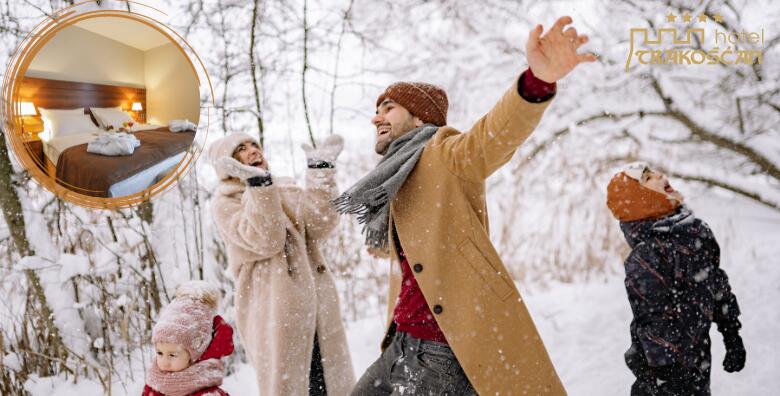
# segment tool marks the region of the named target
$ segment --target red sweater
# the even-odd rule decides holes
[[[402,272],[402,281],[400,293],[394,311],[394,321],[397,325],[396,329],[407,333],[418,339],[430,340],[443,343],[447,343],[445,336],[438,325],[415,278],[398,239],[396,239]],[[556,90],[556,83],[550,84],[536,78],[529,68],[520,76],[519,93],[526,101],[537,103],[549,100],[554,94]]]
[[[394,320],[397,326],[397,330],[406,332],[416,338],[440,342],[447,343],[445,336],[439,327],[422,293],[409,265],[408,261],[399,245],[399,258],[401,259],[402,279],[402,285],[396,306],[394,312]]]

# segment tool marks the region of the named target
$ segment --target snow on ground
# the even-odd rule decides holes
[[[728,274],[742,310],[743,336],[747,351],[747,365],[741,373],[730,374],[723,372],[721,364],[725,352],[720,335],[713,327],[713,368],[712,383],[713,395],[774,395],[780,387],[779,365],[780,337],[780,311],[777,306],[780,296],[780,268],[775,257],[780,257],[780,215],[759,206],[739,200],[711,197],[704,200],[694,197],[688,201],[696,213],[711,225],[721,245],[731,247],[723,251],[722,264]],[[631,315],[621,276],[616,275],[602,281],[585,284],[557,284],[544,291],[524,292],[525,300],[535,320],[560,376],[570,395],[627,395],[633,378],[623,362],[623,353],[629,345],[628,327]],[[360,376],[379,354],[379,341],[382,335],[384,318],[375,315],[348,324],[347,331],[356,374]],[[45,378],[29,381],[28,388],[33,395],[68,396],[101,394],[99,383],[81,380],[76,386]],[[223,388],[233,395],[257,395],[254,371],[250,365],[239,365],[237,372],[226,378]],[[137,382],[125,390],[115,385],[114,395],[139,395],[144,384]],[[730,216],[722,216],[725,208]]]
[[[780,352],[780,313],[776,302],[780,300],[780,268],[775,257],[780,257],[780,215],[762,207],[739,200],[708,198],[704,201],[695,197],[688,202],[697,215],[710,224],[722,247],[727,244],[731,249],[722,251],[722,266],[726,271],[741,308],[742,334],[747,350],[746,368],[741,372],[730,374],[723,371],[722,362],[725,352],[720,334],[712,327],[713,353],[712,395],[764,395],[775,394],[780,386],[778,350]],[[621,276],[615,276],[603,282],[584,285],[558,285],[548,291],[527,296],[526,301],[547,346],[556,367],[570,395],[627,395],[633,378],[623,362],[623,353],[630,345],[629,328],[631,314]],[[732,221],[724,220],[724,209],[730,214],[738,213]]]

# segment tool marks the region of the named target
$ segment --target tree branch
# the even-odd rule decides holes
[[[302,96],[303,106],[306,124],[312,146],[317,147],[311,125],[308,108],[306,90],[306,75],[308,68],[308,35],[309,31],[307,15],[307,7],[308,1],[304,0],[303,5],[303,29],[304,33],[303,42],[303,66],[301,78],[302,82]]]
[[[337,43],[334,69],[333,82],[330,94],[330,117],[329,124],[330,134],[333,134],[333,130],[335,109],[335,93],[338,87],[339,72],[339,68],[342,45],[343,38],[345,34],[347,24],[350,18],[354,0],[350,0],[348,7],[344,12],[341,27],[341,29]]]
[[[689,175],[671,171],[668,175],[684,180],[698,182],[713,187],[718,187],[735,193],[753,200],[771,208],[777,211],[780,211],[780,205],[769,201],[765,199],[757,193],[750,192],[732,184],[706,177]]]
[[[262,148],[264,141],[264,128],[260,100],[260,95],[255,70],[257,66],[254,53],[256,28],[258,16],[259,0],[255,0],[254,3],[252,13],[252,20],[250,34],[250,43],[249,50],[251,74],[253,85],[256,113],[255,113],[258,126],[259,142]]]
[[[566,127],[554,132],[551,136],[544,140],[534,147],[528,155],[524,155],[513,171],[513,173],[517,173],[522,168],[528,164],[533,158],[541,152],[547,149],[547,147],[563,136],[570,132],[570,127]],[[616,120],[620,120],[631,117],[637,116],[641,117],[645,114],[641,111],[633,112],[619,114],[615,114],[604,112],[590,116],[577,122],[575,125],[580,126],[586,125],[596,121],[608,119]]]
[[[741,155],[747,158],[757,166],[760,170],[776,180],[780,181],[780,169],[771,161],[763,155],[748,146],[738,142],[733,141],[708,130],[697,123],[686,114],[672,106],[673,102],[672,98],[665,95],[657,79],[653,76],[650,83],[663,102],[667,111],[663,112],[648,113],[648,115],[661,115],[673,118],[681,123],[695,136],[703,140],[711,143],[719,147]]]

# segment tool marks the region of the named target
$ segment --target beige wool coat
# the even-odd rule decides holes
[[[485,179],[511,159],[516,150],[535,129],[550,101],[537,104],[529,103],[518,94],[516,82],[487,114],[477,121],[466,134],[447,126],[440,128],[427,144],[418,163],[391,203],[390,230],[395,225],[403,249],[412,268],[419,264],[414,275],[438,323],[469,379],[480,395],[562,395],[566,394],[533,321],[518,290],[489,238]],[[387,346],[394,329],[392,318],[402,278],[395,245],[390,247],[392,252],[388,304],[388,329],[383,347]],[[508,200],[521,200],[523,196],[501,198]]]
[[[262,187],[249,187],[235,179],[222,180],[212,201],[212,214],[219,232],[226,245],[229,268],[235,282],[236,322],[241,342],[256,372],[261,396],[307,395],[315,331],[320,345],[328,396],[348,395],[355,382],[334,280],[320,251],[321,243],[335,227],[339,218],[329,201],[336,196],[335,169],[307,169],[306,185],[303,189],[282,178],[274,178],[274,184]]]

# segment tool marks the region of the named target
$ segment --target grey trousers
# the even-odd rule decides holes
[[[351,394],[353,396],[443,395],[454,396],[466,396],[477,395],[452,351],[448,345],[437,342],[417,339],[403,332],[396,332],[391,344],[385,349],[380,357],[371,365],[360,379]]]

